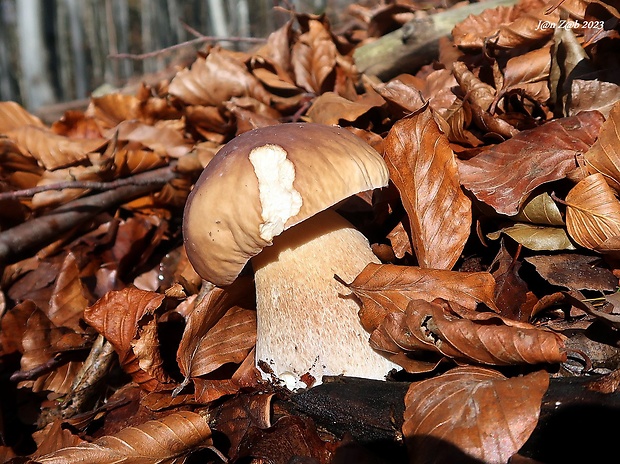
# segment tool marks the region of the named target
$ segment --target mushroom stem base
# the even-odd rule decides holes
[[[260,370],[264,362],[272,372],[264,372],[265,376],[275,375],[291,389],[305,387],[314,380],[318,385],[324,375],[342,375],[382,380],[388,372],[397,366],[372,349],[368,341],[369,335],[363,328],[358,317],[359,305],[348,289],[333,278],[335,274],[345,281],[352,281],[369,262],[379,262],[369,246],[367,239],[346,220],[331,210],[327,210],[286,231],[274,239],[274,243],[252,259],[257,291],[257,333],[256,358]]]

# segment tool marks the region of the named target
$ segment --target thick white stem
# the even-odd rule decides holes
[[[368,240],[346,220],[331,210],[327,210],[295,226],[274,238],[272,246],[266,248],[252,260],[255,273],[257,297],[257,334],[256,357],[259,368],[263,363],[291,389],[307,386],[299,379],[305,374],[310,374],[319,384],[323,375],[342,375],[381,379],[396,366],[371,348],[368,341],[369,335],[362,327],[358,316],[359,306],[348,289],[334,279],[334,273],[346,281],[352,281],[369,262],[379,262],[369,247]]]

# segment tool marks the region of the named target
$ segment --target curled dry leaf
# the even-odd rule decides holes
[[[377,349],[394,353],[394,345],[382,346],[378,341],[390,340],[410,357],[417,359],[429,352],[463,362],[490,365],[509,365],[551,363],[563,362],[567,358],[563,348],[563,337],[523,322],[518,322],[490,312],[479,312],[462,309],[457,312],[446,301],[438,300],[430,303],[422,300],[412,300],[407,306],[404,316],[398,312],[388,315],[381,324],[371,335],[371,344]]]
[[[321,21],[312,19],[308,23],[308,30],[300,35],[297,42],[292,46],[292,61],[296,84],[311,93],[320,94],[331,89],[325,85],[328,83],[328,77],[333,73],[337,62],[338,52],[335,44],[329,32]]]
[[[469,100],[477,104],[482,110],[486,112],[494,101],[496,94],[496,90],[491,86],[483,82],[468,69],[466,64],[459,61],[453,62],[453,73],[459,85]]]
[[[470,232],[471,220],[471,202],[461,190],[459,182],[455,156],[445,135],[441,133],[433,117],[432,111],[428,106],[419,112],[394,124],[384,142],[384,154],[392,181],[399,191],[410,222],[411,238],[416,257],[421,268],[451,269],[459,258]]]
[[[411,463],[426,462],[468,462],[473,458],[479,462],[504,464],[524,445],[537,424],[542,400],[549,383],[548,373],[542,371],[514,378],[507,378],[495,371],[473,367],[460,367],[434,378],[412,384],[405,398],[405,409],[403,429],[404,440],[411,452]]]
[[[31,114],[20,105],[18,103],[10,101],[0,102],[0,134],[5,134],[10,131],[16,129],[26,126],[45,128],[45,126],[39,118]]]
[[[531,193],[542,184],[564,178],[566,174],[575,168],[575,156],[586,151],[594,143],[604,119],[600,113],[593,111],[556,120],[534,129],[523,131],[512,138],[487,150],[468,160],[460,160],[458,164],[461,183],[481,201],[491,206],[500,214],[515,215]]]
[[[85,321],[92,326],[114,346],[122,366],[142,387],[150,391],[158,388],[163,384],[171,381],[161,368],[162,364],[158,349],[156,322],[154,314],[164,300],[164,295],[135,288],[128,287],[118,291],[110,291],[84,312]]]
[[[505,227],[498,231],[487,234],[487,237],[492,240],[496,240],[500,238],[501,234],[505,234],[518,243],[531,250],[540,251],[574,250],[576,248],[564,228],[555,227],[541,226],[525,223],[516,223],[511,226]]]
[[[340,96],[333,92],[326,92],[316,99],[308,111],[308,115],[313,122],[331,125],[338,125],[342,120],[352,122],[366,114],[372,109],[380,106],[384,104],[384,100],[376,95],[372,98],[361,99],[354,102]]]
[[[424,105],[424,101],[420,92],[416,84],[421,87],[422,84],[416,80],[413,76],[406,74],[392,79],[386,83],[381,83],[369,82],[373,89],[386,101],[392,115],[396,118],[401,118],[408,114],[412,113],[421,109]]]
[[[192,64],[191,68],[180,71],[172,80],[169,87],[169,93],[192,105],[203,105],[216,106],[221,105],[232,97],[251,96],[265,103],[269,103],[269,95],[255,76],[249,73],[244,63],[240,62],[233,53],[216,48],[211,50],[206,58],[199,58]]]
[[[190,357],[179,364],[184,372],[186,364],[189,371],[183,373],[187,376],[195,377],[207,374],[227,363],[241,363],[252,349],[256,341],[256,315],[255,311],[235,307],[230,310],[198,341]]]
[[[452,34],[455,45],[465,48],[474,49],[483,49],[486,39],[496,34],[500,26],[509,24],[518,16],[518,12],[515,7],[499,6],[500,7],[487,9],[478,15],[471,15],[456,25],[453,30]]]
[[[480,302],[491,308],[495,309],[494,294],[495,282],[491,274],[484,272],[477,272],[471,273],[387,264],[382,265],[371,263],[347,286],[360,300],[362,304],[360,315],[362,323],[367,331],[371,331],[377,328],[387,313],[394,310],[405,312],[410,300],[421,299],[429,301],[439,298],[456,303],[466,308],[475,309]]]
[[[580,245],[586,248],[595,249],[609,239],[620,235],[620,204],[602,174],[597,173],[589,176],[582,180],[570,190],[566,197],[566,224],[569,235]]]
[[[528,200],[519,212],[513,219],[517,221],[526,222],[534,224],[553,226],[561,226],[565,225],[562,215],[557,205],[548,193],[544,192]]]
[[[107,141],[103,139],[85,139],[71,138],[55,134],[48,129],[36,126],[23,126],[10,131],[5,134],[14,141],[23,153],[27,153],[38,161],[46,169],[51,170],[75,164],[86,159],[90,153],[102,147]]]
[[[65,448],[41,457],[37,458],[36,462],[42,464],[75,464],[89,462],[116,464],[148,463],[167,463],[182,462],[185,455],[199,447],[212,447],[211,431],[205,418],[201,415],[193,412],[185,411],[171,414],[160,420],[152,420],[135,427],[128,427],[113,435],[102,437],[91,443],[83,443],[79,445]]]
[[[602,126],[597,140],[585,154],[584,159],[588,171],[591,175],[597,172],[602,174],[607,182],[616,192],[620,192],[620,104],[615,104],[609,114],[609,116]]]

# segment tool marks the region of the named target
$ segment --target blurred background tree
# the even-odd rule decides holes
[[[172,75],[177,67],[191,62],[197,50],[212,42],[204,42],[175,49],[167,53],[150,53],[195,39],[201,35],[231,39],[220,43],[227,48],[246,50],[257,44],[247,38],[260,39],[284,24],[290,17],[286,10],[308,13],[325,13],[335,20],[354,1],[350,0],[0,0],[0,100],[16,101],[47,119],[54,119],[73,105],[79,107],[92,93],[121,88],[145,80],[152,83]],[[140,59],[116,59],[111,57],[118,54],[151,55]]]

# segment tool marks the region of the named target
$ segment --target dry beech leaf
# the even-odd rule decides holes
[[[13,129],[5,134],[13,140],[14,140],[23,153],[27,153],[38,161],[46,169],[51,170],[75,164],[86,159],[90,153],[102,147],[107,141],[103,139],[87,139],[71,138],[56,134],[46,128],[31,126],[24,126]]]
[[[184,376],[195,377],[207,374],[227,363],[241,363],[252,349],[256,341],[256,311],[233,307],[200,339],[189,357],[180,363]]]
[[[545,102],[550,98],[548,82],[551,64],[551,46],[549,45],[509,59],[505,66],[503,87],[499,93],[499,96],[516,89],[523,89],[525,93],[541,103]]]
[[[495,310],[494,295],[495,282],[491,274],[484,272],[475,272],[471,273],[387,264],[382,265],[370,263],[347,287],[361,300],[362,306],[360,317],[365,328],[369,332],[377,328],[381,321],[388,312],[394,310],[405,312],[409,302],[415,299],[421,299],[429,301],[439,298],[456,303],[466,308],[475,309],[480,302]]]
[[[184,461],[187,453],[201,447],[212,447],[211,431],[205,418],[199,414],[186,411],[171,414],[160,420],[153,420],[134,427],[128,427],[113,435],[102,437],[91,443],[84,443],[76,446],[65,448],[50,454],[37,458],[36,462],[42,464],[75,464],[87,462],[95,462],[100,464],[175,463],[180,463]]]
[[[565,225],[562,215],[556,203],[546,191],[528,200],[517,215],[511,218],[516,221],[527,222],[534,224],[553,226],[561,226]]]
[[[269,429],[262,429],[255,427],[249,430],[242,443],[240,457],[255,458],[250,462],[267,462],[271,464],[287,464],[301,461],[319,464],[332,464],[332,454],[329,444],[321,438],[317,432],[314,422],[309,417],[286,415],[277,420]]]
[[[98,97],[91,98],[86,114],[96,120],[99,126],[104,130],[116,127],[119,123],[129,120],[143,120],[142,102],[136,96],[117,93],[113,93]]]
[[[109,135],[117,134],[119,140],[137,142],[162,155],[167,155],[174,158],[178,158],[188,153],[191,148],[190,144],[185,139],[183,135],[184,125],[183,121],[161,121],[153,125],[146,124],[140,121],[134,120],[128,120],[120,123],[114,128],[110,130]]]
[[[601,112],[607,119],[616,104],[620,101],[620,85],[615,83],[598,80],[575,79],[571,81],[570,98],[569,115],[573,115],[583,111],[596,110]]]
[[[550,23],[557,23],[560,18],[559,12],[557,10],[549,14],[545,14],[545,3],[542,1],[538,2],[530,2],[535,5],[527,11],[520,11],[515,20],[508,24],[502,25],[498,28],[497,35],[490,39],[490,42],[501,48],[514,48],[531,46],[552,36],[554,29],[538,27],[539,21],[547,21]]]
[[[333,72],[336,65],[338,53],[335,45],[330,34],[323,24],[323,23],[317,20],[310,20],[308,24],[308,31],[300,35],[297,41],[293,44],[291,57],[293,66],[296,84],[311,93],[320,94],[330,89],[324,87],[327,83],[327,79]]]
[[[496,34],[500,26],[509,24],[518,16],[518,12],[515,7],[499,6],[500,7],[487,9],[478,15],[471,15],[454,27],[452,34],[455,45],[460,47],[472,49],[483,48],[487,39]]]
[[[35,310],[28,319],[22,340],[23,352],[20,362],[22,371],[27,371],[43,365],[54,357],[58,353],[67,349],[83,347],[82,337],[70,329],[63,327],[55,327],[43,312],[39,310]],[[19,388],[29,387],[33,392],[46,391],[51,391],[61,394],[65,394],[71,391],[73,381],[82,364],[78,361],[71,361],[55,367],[55,369],[40,376],[34,380],[19,382]]]
[[[6,312],[0,320],[0,346],[2,355],[6,355],[18,351],[23,353],[23,336],[27,326],[27,322],[29,318],[34,312],[39,310],[34,302],[30,300],[27,300],[14,306],[11,310]]]
[[[600,257],[588,255],[576,254],[544,255],[534,256],[525,258],[526,261],[534,266],[538,274],[552,285],[561,286],[569,289],[582,290],[611,291],[615,291],[618,286],[618,280],[609,269],[597,265],[600,261]]]
[[[505,227],[498,231],[487,234],[487,237],[492,240],[496,240],[500,238],[501,234],[506,234],[518,243],[531,250],[542,251],[575,250],[576,248],[564,228],[555,227],[541,226],[525,223],[516,223],[511,226]]]
[[[453,73],[460,87],[467,96],[468,101],[471,101],[477,104],[480,108],[486,112],[494,101],[496,96],[496,90],[491,86],[483,82],[468,69],[465,63],[458,61],[453,63]]]
[[[102,178],[101,166],[84,166],[78,165],[52,171],[46,170],[37,183],[37,187],[61,182],[82,181],[89,181],[100,182]],[[85,189],[80,189],[64,188],[66,189],[44,191],[36,193],[32,198],[31,208],[36,210],[62,204],[79,197],[89,191]]]
[[[46,127],[39,118],[31,114],[20,105],[18,103],[10,101],[0,102],[0,134],[5,134],[8,132],[22,127],[29,126],[44,128]]]
[[[420,112],[397,122],[388,133],[384,143],[384,154],[392,181],[399,191],[410,223],[412,245],[420,267],[439,269],[451,269],[459,258],[470,232],[471,220],[471,202],[461,190],[455,156],[446,137],[439,130],[430,108],[426,108]]]
[[[600,113],[594,111],[581,113],[579,115],[552,121],[534,129],[523,131],[512,138],[489,149],[468,160],[460,160],[458,164],[460,177],[463,186],[469,190],[481,201],[493,207],[498,213],[512,216],[516,214],[532,192],[542,184],[564,178],[566,174],[575,168],[575,156],[586,151],[594,143],[604,119]]]
[[[340,96],[333,92],[326,92],[316,99],[308,111],[308,115],[313,122],[331,125],[338,125],[342,120],[351,122],[356,120],[367,113],[372,109],[383,105],[385,102],[378,96],[373,99],[361,99],[354,102]]]
[[[572,239],[585,248],[595,249],[609,238],[620,235],[620,203],[614,195],[613,191],[606,182],[603,174],[597,173],[587,177],[574,186],[567,195],[565,200],[566,206],[566,223],[568,232]]]
[[[402,75],[392,79],[386,83],[381,83],[369,82],[372,87],[387,103],[393,118],[401,118],[410,113],[420,110],[425,105],[420,90],[414,85],[417,83],[411,75]]]
[[[177,73],[169,85],[169,93],[192,105],[205,105],[216,106],[221,105],[232,97],[251,96],[264,103],[269,103],[269,94],[262,86],[256,77],[249,73],[245,64],[239,61],[232,52],[228,52],[220,49],[213,49],[206,58],[199,57],[192,65],[190,69],[185,69]]]
[[[410,357],[427,359],[427,352],[457,360],[459,362],[492,365],[509,365],[565,362],[566,355],[563,349],[563,338],[555,333],[537,328],[527,323],[515,321],[491,312],[479,312],[463,309],[457,311],[443,300],[436,300],[429,302],[422,300],[413,300],[408,303],[404,316],[396,311],[388,315],[381,324],[371,335],[371,343],[375,349],[394,353],[396,345]],[[381,345],[390,339],[395,344]]]
[[[230,443],[229,458],[233,461],[237,461],[240,446],[249,430],[253,428],[266,429],[271,426],[271,412],[273,393],[263,393],[259,392],[250,394],[237,396],[219,406],[213,413],[212,428],[225,435]]]
[[[514,378],[507,378],[495,371],[473,367],[458,367],[438,377],[411,384],[405,399],[403,433],[405,441],[410,451],[411,463],[434,462],[464,462],[475,458],[478,462],[504,464],[523,446],[533,431],[538,421],[543,396],[548,389],[549,381],[548,373],[541,371]]]
[[[149,321],[155,325],[154,313],[164,301],[164,295],[129,287],[116,291],[110,291],[85,311],[84,316],[87,323],[92,326],[108,340],[114,347],[119,357],[119,361],[123,368],[127,372],[145,389],[151,391],[160,387],[162,383],[167,383],[171,381],[160,368],[162,362],[159,358],[159,352],[152,348],[158,346],[156,329],[152,324],[149,328]],[[144,344],[152,345],[150,349]],[[143,369],[147,366],[148,370]]]
[[[242,277],[226,288],[213,288],[207,296],[197,303],[191,311],[186,316],[186,326],[177,353],[177,361],[187,381],[192,377],[208,373],[210,364],[212,370],[218,367],[218,361],[229,360],[225,362],[241,362],[253,346],[247,346],[255,335],[255,314],[244,313],[226,318],[226,322],[221,324],[216,328],[219,322],[223,320],[231,309],[241,310],[255,307],[254,298],[255,293],[251,279]],[[242,341],[242,346],[236,348],[227,343],[226,336],[239,336],[236,342]],[[210,344],[219,341],[229,350],[228,354],[221,353],[218,348]],[[240,323],[238,334],[233,327],[225,327],[228,322]],[[209,357],[204,360],[200,359],[199,355]],[[246,353],[242,358],[241,352]]]
[[[584,156],[584,160],[586,164],[588,172],[591,174],[598,172],[602,174],[607,182],[616,192],[620,192],[620,103],[613,106],[608,118],[602,125],[598,138]]]
[[[31,456],[34,458],[54,452],[62,448],[73,446],[77,446],[86,442],[77,435],[66,429],[64,420],[58,419],[52,424],[48,425],[45,429],[39,430],[33,434],[33,438],[37,441],[37,451]]]
[[[69,252],[66,256],[55,284],[48,315],[51,321],[58,327],[62,326],[70,328],[78,333],[84,332],[81,324],[81,320],[84,310],[90,303],[86,297],[86,290],[80,278],[80,272],[75,255]]]

